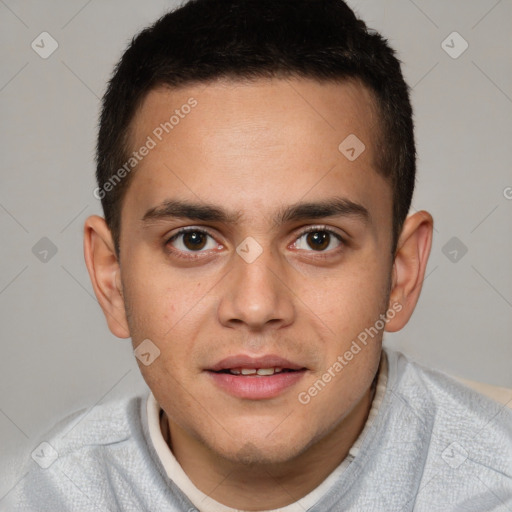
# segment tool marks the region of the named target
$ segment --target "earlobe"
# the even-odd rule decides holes
[[[387,322],[385,331],[394,332],[403,328],[409,320],[414,310],[420,295],[432,242],[433,224],[433,217],[427,211],[420,211],[408,217],[405,221],[399,240],[392,271],[392,286],[390,294],[389,309],[396,309],[398,303],[401,307],[400,311]]]
[[[95,215],[86,219],[84,226],[84,257],[93,288],[98,301],[105,315],[110,331],[119,338],[129,338],[130,334],[126,317],[124,300],[121,282],[121,272],[115,252],[111,233],[104,219]]]

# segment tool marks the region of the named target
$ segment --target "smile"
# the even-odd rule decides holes
[[[235,397],[253,400],[262,400],[278,397],[291,387],[297,384],[305,375],[307,368],[280,357],[272,355],[255,358],[245,355],[229,356],[205,371],[214,385],[224,392]]]

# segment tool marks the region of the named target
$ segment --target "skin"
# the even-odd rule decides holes
[[[371,386],[381,358],[383,329],[306,406],[298,401],[298,394],[313,385],[350,346],[353,340],[395,304],[402,308],[384,328],[396,332],[408,322],[419,297],[432,241],[433,219],[423,210],[406,218],[395,255],[391,254],[392,198],[390,184],[375,171],[376,113],[371,93],[357,82],[327,83],[304,79],[261,79],[251,82],[220,81],[177,89],[160,88],[150,92],[132,122],[132,147],[139,148],[154,129],[192,96],[199,104],[138,164],[123,203],[121,221],[121,263],[117,260],[110,232],[102,217],[92,216],[85,221],[84,254],[94,289],[113,335],[132,338],[134,347],[149,338],[161,353],[148,367],[138,362],[143,376],[165,413],[163,431],[169,430],[169,446],[186,473],[199,489],[223,504],[243,510],[266,510],[288,505],[315,489],[342,461],[365,424],[373,397]],[[273,399],[253,400],[234,397],[216,387],[205,369],[233,354],[264,355],[274,353],[308,368],[300,382]],[[274,223],[274,217],[282,209],[301,202],[321,202],[339,196],[367,208],[369,223],[354,214]],[[142,222],[145,212],[170,199],[213,205],[240,215],[233,222],[203,221],[172,217]],[[352,163],[337,148],[349,134],[355,134],[367,147]],[[167,242],[181,228],[189,226],[210,232],[199,252],[184,235]],[[235,250],[247,236],[255,238],[263,252],[249,264]],[[341,235],[345,243],[332,236],[319,248],[303,230],[319,226]]]

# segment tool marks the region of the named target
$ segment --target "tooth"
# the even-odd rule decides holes
[[[274,368],[270,368],[266,369],[258,369],[257,372],[258,375],[266,376],[273,375],[274,373]]]
[[[241,371],[240,373],[240,370],[236,369],[230,369],[230,373],[234,374],[235,375],[240,375]]]
[[[257,370],[255,369],[242,369],[241,372],[242,375],[253,375],[257,373]]]
[[[274,368],[274,372],[277,373],[282,372],[283,368],[279,367],[275,367],[277,368]]]

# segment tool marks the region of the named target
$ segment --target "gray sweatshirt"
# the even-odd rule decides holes
[[[415,363],[402,353],[385,348],[388,361],[387,384],[377,413],[358,440],[357,454],[313,506],[307,509],[311,512],[512,512],[512,410],[466,387],[444,374]],[[146,397],[136,396],[98,406],[86,414],[81,411],[62,421],[46,436],[40,452],[40,464],[30,461],[26,475],[0,504],[0,510],[50,512],[127,511],[170,511],[197,512],[197,508],[166,473],[149,434]]]

